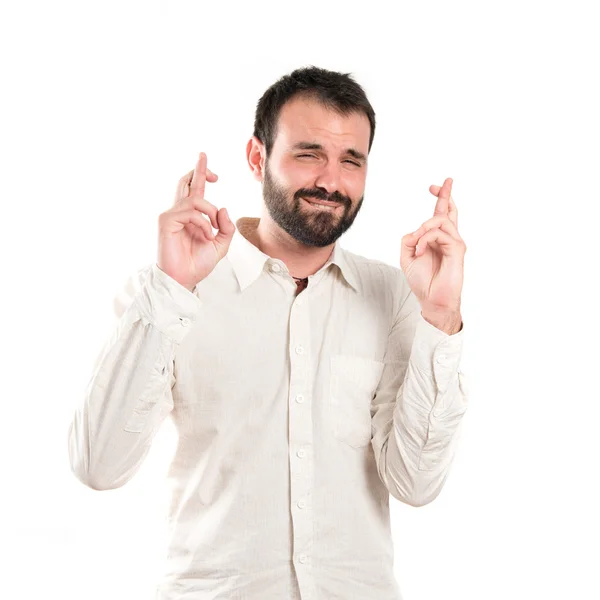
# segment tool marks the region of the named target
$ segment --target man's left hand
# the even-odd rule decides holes
[[[401,246],[401,268],[405,275],[411,289],[416,296],[421,306],[423,318],[450,335],[462,329],[462,319],[460,311],[466,245],[459,234],[457,221],[458,215],[456,206],[451,196],[452,179],[447,177],[442,187],[434,185],[430,186],[429,191],[438,198],[432,218],[425,222],[414,232],[403,236]]]

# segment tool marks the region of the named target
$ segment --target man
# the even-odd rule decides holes
[[[158,599],[330,600],[335,599],[389,600],[402,598],[393,573],[393,550],[389,517],[389,495],[414,507],[428,504],[440,493],[455,453],[461,421],[467,405],[464,375],[458,370],[462,343],[461,295],[465,246],[457,230],[457,209],[451,197],[451,179],[429,189],[437,198],[433,217],[401,240],[401,269],[342,249],[337,239],[353,224],[363,201],[369,152],[374,138],[375,114],[362,88],[348,75],[311,67],[284,76],[267,90],[257,105],[254,134],[247,147],[248,164],[255,179],[262,182],[265,203],[262,218],[242,217],[233,224],[225,208],[218,209],[204,198],[205,183],[218,180],[201,152],[196,168],[180,180],[173,206],[159,217],[158,260],[131,277],[116,303],[117,328],[97,359],[83,402],[69,429],[69,456],[75,476],[95,490],[122,487],[137,472],[161,423],[170,414],[180,438],[168,475],[172,496],[169,512],[170,538],[165,576],[157,590]]]

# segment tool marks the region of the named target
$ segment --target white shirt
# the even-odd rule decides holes
[[[464,329],[450,336],[426,321],[401,269],[342,249],[338,239],[328,262],[308,279],[308,287],[296,296],[296,285],[284,262],[264,254],[244,237],[260,219],[240,218],[228,254],[191,293],[153,263],[135,273],[115,299],[117,326],[97,358],[82,402],[68,429],[69,458],[74,474],[87,486],[100,490],[120,487],[134,476],[148,452],[155,433],[167,417],[173,418],[179,441],[166,479],[172,493],[168,517],[170,539],[164,573],[156,592],[156,600],[350,600],[402,600],[393,571],[393,550],[389,514],[389,495],[412,506],[422,506],[437,498],[449,473],[467,403],[466,381],[459,367]]]

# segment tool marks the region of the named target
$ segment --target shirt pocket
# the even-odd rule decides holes
[[[364,447],[370,443],[372,426],[371,419],[371,403],[383,371],[384,363],[372,359],[356,356],[334,355],[330,359],[330,391],[329,398],[331,427],[334,437],[353,447]]]

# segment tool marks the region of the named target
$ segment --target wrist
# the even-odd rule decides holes
[[[461,331],[463,326],[462,317],[460,311],[446,312],[438,312],[423,310],[421,312],[422,317],[433,326],[449,335],[453,335]]]

